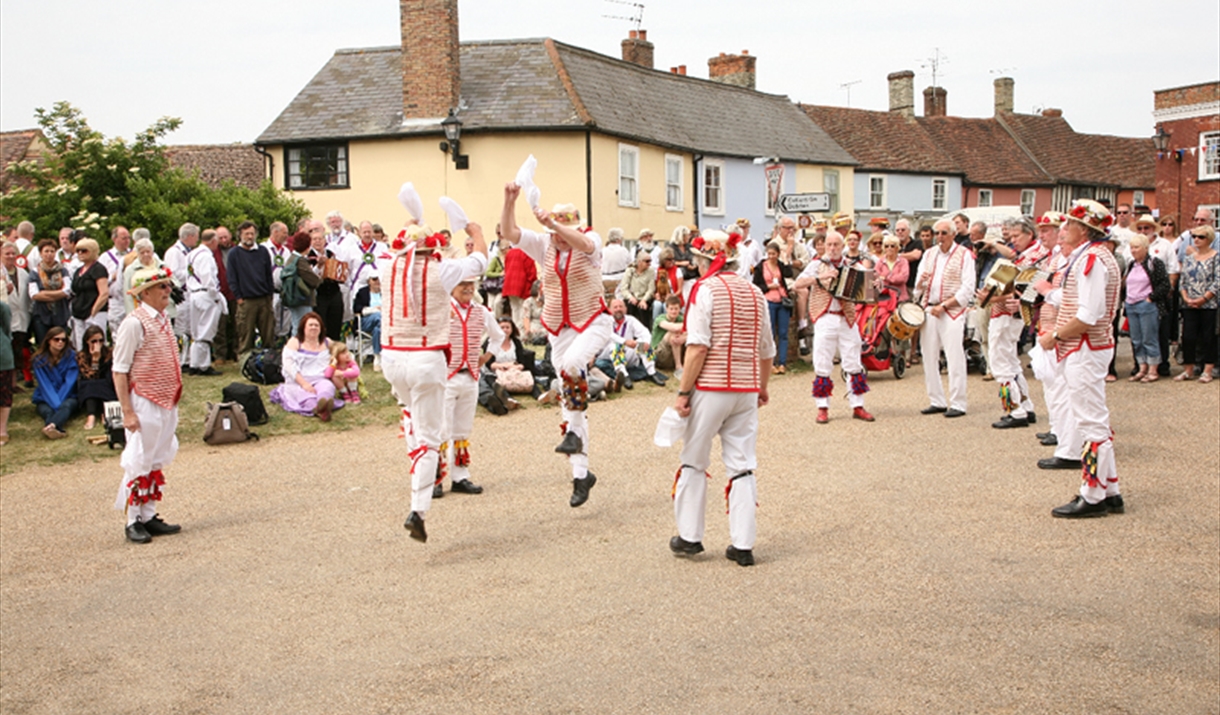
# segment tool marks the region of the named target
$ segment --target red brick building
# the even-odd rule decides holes
[[[1214,216],[1220,213],[1220,81],[1155,91],[1154,118],[1166,144],[1164,149],[1156,153],[1156,192],[1161,213],[1179,216],[1179,226],[1189,226],[1189,219],[1201,206],[1211,209]]]

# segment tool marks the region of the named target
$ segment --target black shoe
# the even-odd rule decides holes
[[[1165,362],[1160,364],[1157,368],[1157,372],[1158,376],[1163,377],[1168,377],[1171,375],[1169,363]]]
[[[127,539],[132,542],[140,544],[149,543],[152,539],[151,535],[149,534],[144,525],[139,522],[134,522],[126,527],[125,531]]]
[[[1071,502],[1052,510],[1052,516],[1063,518],[1083,518],[1104,516],[1110,512],[1106,500],[1090,505],[1082,496],[1078,495]]]
[[[1036,413],[1030,409],[1027,413],[1027,423],[1031,425],[1036,424],[1037,420]]]
[[[181,526],[177,524],[169,524],[163,521],[157,514],[152,519],[142,524],[146,532],[152,536],[159,536],[175,534],[181,531]]]
[[[704,548],[701,542],[690,542],[683,540],[680,536],[675,536],[670,539],[669,546],[672,552],[676,555],[682,556],[687,555],[694,555],[703,552]]]
[[[472,494],[473,495],[481,494],[484,491],[482,487],[474,484],[468,479],[463,479],[452,483],[450,491],[456,493]]]
[[[1003,429],[1023,427],[1028,427],[1028,422],[1026,418],[1015,418],[1010,415],[1004,415],[1000,420],[992,424],[992,427],[998,429]]]
[[[808,339],[813,337],[813,325],[807,325],[799,329],[797,334],[798,338],[803,340]]]
[[[596,478],[592,472],[588,472],[586,478],[582,479],[573,479],[573,492],[570,501],[570,507],[578,507],[584,504],[588,499],[590,490],[596,483]]]
[[[965,411],[959,410],[954,408],[950,408],[944,413],[944,417],[949,418],[954,418],[966,415]]]
[[[443,484],[439,483],[436,483],[433,488],[432,494],[432,498],[435,499],[443,498],[444,494]]]
[[[755,564],[752,550],[740,550],[731,545],[726,548],[726,558],[735,562],[740,566],[751,566]]]
[[[410,538],[426,543],[428,537],[424,525],[424,520],[417,512],[412,511],[407,518],[404,526],[409,532]]]
[[[666,376],[660,373],[653,373],[648,375],[647,379],[659,386],[663,386],[666,384],[667,380]]]
[[[1053,433],[1049,432],[1040,432],[1035,434],[1036,439],[1043,440],[1053,435]]]
[[[578,454],[582,452],[583,448],[583,443],[580,437],[573,432],[567,432],[559,445],[555,448],[555,452],[565,454]]]
[[[1048,433],[1047,436],[1041,439],[1040,442],[1043,446],[1058,446],[1058,440],[1056,435],[1052,433]]]
[[[1125,513],[1125,507],[1122,495],[1115,495],[1105,498],[1104,503],[1111,514],[1120,514]]]
[[[225,374],[221,371],[217,370],[213,367],[209,366],[208,368],[200,370],[201,369],[196,369],[193,374],[199,376],[219,376]]]
[[[798,352],[800,356],[807,356],[811,353],[811,349],[803,343],[798,347]]]
[[[23,384],[25,388],[30,389],[34,388],[34,384],[32,380],[24,380]]]
[[[628,390],[632,390],[634,386],[634,382],[629,375],[623,375],[623,387]]]
[[[1055,456],[1038,460],[1037,465],[1040,469],[1049,470],[1078,470],[1082,468],[1081,460],[1063,459]]]
[[[924,415],[947,413],[947,407],[939,407],[934,405],[930,405],[919,412]]]
[[[186,366],[182,368],[184,373],[189,376],[194,376],[199,374],[199,371],[195,368]]]

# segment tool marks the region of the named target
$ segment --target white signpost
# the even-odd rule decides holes
[[[779,210],[784,213],[797,214],[802,213],[825,212],[830,210],[830,194],[825,192],[813,193],[785,194],[780,196],[778,204]]]

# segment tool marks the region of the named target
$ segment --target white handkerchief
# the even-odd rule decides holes
[[[423,203],[418,193],[411,182],[407,182],[402,185],[398,194],[398,199],[400,203],[412,216],[416,220],[422,224],[424,220],[423,211]]]
[[[680,417],[678,412],[673,407],[668,407],[663,412],[658,422],[654,435],[654,444],[659,447],[666,448],[673,446],[675,442],[683,438],[687,427],[688,419]]]
[[[464,230],[469,222],[467,217],[464,211],[458,203],[445,195],[439,201],[442,208],[449,218],[450,229],[455,233]]]
[[[531,153],[525,161],[519,170],[516,177],[515,182],[522,189],[531,208],[536,210],[539,206],[541,193],[537,186],[534,183],[534,177],[537,166],[537,160]]]

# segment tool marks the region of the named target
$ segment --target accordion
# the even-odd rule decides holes
[[[840,268],[838,274],[831,287],[830,292],[836,298],[842,301],[857,303],[876,303],[876,298],[873,269],[859,263],[852,265],[845,265]]]

